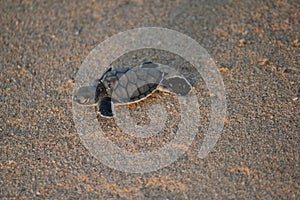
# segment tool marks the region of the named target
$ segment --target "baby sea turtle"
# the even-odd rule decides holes
[[[90,106],[94,105],[98,105],[98,112],[101,116],[109,118],[114,117],[114,105],[121,105],[133,103],[143,100],[157,90],[173,93],[182,96],[188,95],[191,91],[192,87],[185,77],[169,66],[150,62],[146,62],[138,67],[132,68],[124,68],[116,69],[112,67],[105,72],[100,79],[95,80],[91,86],[80,87],[74,97],[74,101],[81,105],[86,105]]]

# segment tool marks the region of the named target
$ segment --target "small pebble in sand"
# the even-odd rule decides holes
[[[218,70],[222,73],[224,73],[228,72],[229,69],[225,67],[223,67]]]
[[[238,46],[240,47],[244,47],[247,43],[245,39],[240,39],[239,42]]]
[[[68,88],[73,86],[75,82],[75,80],[73,79],[69,79],[67,82],[66,87]]]
[[[300,45],[300,40],[297,39],[292,42],[292,46],[297,47],[299,47]]]
[[[262,66],[266,66],[270,64],[269,60],[268,59],[264,59],[260,61],[260,65]]]

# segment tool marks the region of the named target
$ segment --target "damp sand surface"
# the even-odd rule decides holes
[[[300,53],[299,18],[300,4],[294,1],[188,1],[85,1],[0,1],[0,32],[0,110],[0,199],[29,199],[33,198],[54,199],[250,199],[298,199],[300,190],[299,157],[300,128],[299,124],[300,114],[299,88],[300,72],[299,57]],[[169,28],[186,34],[194,39],[206,49],[218,66],[226,88],[227,114],[222,134],[212,152],[205,159],[198,159],[197,154],[209,123],[210,98],[213,98],[205,88],[205,83],[200,81],[195,91],[198,96],[202,118],[193,144],[177,161],[162,169],[152,172],[141,174],[126,173],[109,168],[94,157],[84,144],[75,128],[72,106],[73,79],[84,59],[98,43],[121,31],[143,26],[152,26]],[[105,136],[122,149],[134,153],[142,151],[152,151],[162,147],[175,136],[180,117],[176,102],[171,95],[158,92],[146,101],[128,107],[139,124],[147,123],[147,105],[165,100],[172,102],[166,107],[168,113],[166,130],[152,138],[140,140],[118,131],[112,120],[100,120],[99,125],[108,132]],[[125,56],[120,60],[116,61],[116,65],[135,63],[152,60],[180,67],[188,64],[171,54],[145,50]]]

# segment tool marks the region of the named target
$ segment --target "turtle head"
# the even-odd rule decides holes
[[[96,104],[96,97],[95,99],[96,91],[97,87],[93,86],[86,86],[79,88],[79,89],[74,96],[73,100],[79,104],[84,105],[89,105],[91,106]]]

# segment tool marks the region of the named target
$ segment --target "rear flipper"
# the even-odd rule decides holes
[[[114,106],[112,101],[110,97],[105,97],[99,102],[98,106],[98,110],[99,114],[103,117],[110,118],[114,117],[115,113],[114,112]]]
[[[163,79],[159,87],[159,89],[163,90],[164,91],[174,93],[181,96],[185,96],[185,95],[189,94],[192,89],[192,85],[189,83],[187,79],[182,76],[176,75],[177,76],[168,77]]]

